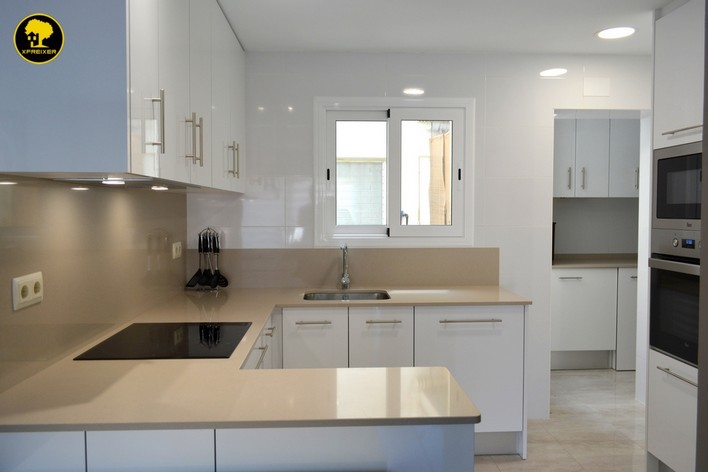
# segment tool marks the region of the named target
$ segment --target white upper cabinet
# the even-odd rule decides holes
[[[127,12],[126,3],[121,1],[99,2],[92,0],[30,2],[3,2],[0,27],[5,39],[0,43],[0,172],[129,172],[128,101]],[[66,40],[62,52],[50,62],[43,64],[28,63],[16,51],[10,36],[22,19],[37,12],[49,12],[62,26]]]
[[[225,19],[215,0],[134,0],[103,2],[73,0],[69,2],[35,2],[30,9],[25,2],[13,2],[3,10],[0,29],[12,32],[21,20],[36,11],[49,9],[62,26],[66,38],[91,37],[91,41],[67,41],[60,55],[45,65],[30,64],[18,55],[10,42],[0,48],[0,61],[3,65],[0,120],[0,172],[91,173],[101,176],[129,173],[212,187],[212,164],[216,158],[220,169],[224,159],[212,151],[212,100],[228,101],[227,125],[235,130],[228,133],[232,141],[243,142],[245,83],[243,69],[243,53]],[[219,27],[218,58],[228,63],[228,74],[220,85],[219,96],[212,96],[212,24]],[[240,190],[239,185],[217,186],[227,190]]]
[[[636,119],[610,119],[609,162],[609,197],[628,197],[639,198],[639,164],[640,142],[640,121]]]
[[[584,198],[631,197],[638,197],[640,126],[639,118],[624,118],[623,115],[639,114],[635,112],[584,111],[560,111],[554,125],[554,198],[580,197]]]
[[[703,128],[704,25],[705,0],[692,0],[657,20],[655,26],[654,72],[653,137],[653,148],[657,149],[702,140]]]
[[[232,31],[219,6],[214,4],[212,31],[212,122],[212,186],[220,189],[243,192],[244,188],[244,165],[243,160],[245,141],[245,54]]]

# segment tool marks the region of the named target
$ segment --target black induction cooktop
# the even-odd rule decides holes
[[[213,358],[229,358],[250,326],[251,322],[222,322],[220,323],[134,323],[76,357],[74,360],[184,359]]]

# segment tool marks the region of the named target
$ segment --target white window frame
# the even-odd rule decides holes
[[[473,185],[474,180],[473,159],[474,99],[457,99],[354,98],[316,97],[314,104],[314,133],[315,175],[314,180],[315,202],[315,232],[314,243],[316,247],[338,246],[344,243],[367,247],[473,246]],[[338,116],[347,117],[346,112],[359,112],[358,117],[364,117],[363,112],[372,112],[370,120],[380,119],[390,109],[393,120],[426,117],[430,119],[463,119],[463,126],[453,124],[453,155],[455,159],[453,173],[453,224],[449,226],[403,226],[400,221],[388,221],[388,227],[371,226],[336,228],[336,220],[334,143],[328,136],[334,136],[334,122],[331,112],[337,112]],[[387,174],[388,211],[389,217],[393,214],[391,208],[400,208],[400,164],[389,155]],[[389,124],[389,139],[400,139],[400,129],[395,130],[390,119]],[[450,109],[451,114],[437,114],[439,109]],[[458,171],[461,178],[458,182]]]

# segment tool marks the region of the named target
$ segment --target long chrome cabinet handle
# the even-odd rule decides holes
[[[297,321],[296,320],[295,325],[331,325],[333,321],[325,320],[320,320],[318,321]]]
[[[572,169],[570,166],[568,169],[568,183],[567,187],[569,191],[570,190],[572,189],[571,182],[572,184]]]
[[[684,382],[696,387],[699,386],[694,382],[680,375],[675,373],[668,368],[660,367],[662,366],[657,366],[657,369]]]
[[[196,131],[197,121],[195,112],[193,112],[190,120],[189,118],[184,121],[187,123],[191,123],[192,127],[192,150],[191,154],[186,154],[186,159],[192,159],[192,164],[196,164],[197,160],[196,143],[196,138],[197,136]]]
[[[276,326],[272,326],[272,327],[267,328],[265,333],[264,333],[265,335],[270,337],[274,336],[274,331],[276,330]]]
[[[159,103],[160,105],[159,122],[160,120],[160,140],[146,143],[146,144],[151,145],[155,145],[160,146],[161,150],[160,151],[161,154],[165,154],[165,90],[160,88],[159,97],[155,98],[145,99],[150,101],[153,103]]]
[[[489,319],[465,319],[453,320],[443,319],[438,322],[441,324],[464,323],[500,323],[504,321],[501,319],[497,319],[491,318]]]
[[[199,155],[198,159],[201,167],[203,167],[204,161],[204,128],[203,117],[200,117],[197,127],[199,128]]]
[[[562,276],[557,278],[560,280],[581,280],[584,278],[580,276]]]
[[[400,320],[368,320],[367,319],[366,324],[400,324],[403,322]]]
[[[262,347],[256,348],[262,351],[259,360],[256,365],[255,369],[260,369],[262,365],[269,346],[267,345]]]
[[[233,170],[229,169],[228,172],[229,174],[235,176],[233,177],[240,178],[240,146],[234,140],[231,145],[228,146],[228,149],[232,151],[232,158]]]
[[[677,129],[664,132],[661,135],[663,136],[672,135],[685,131],[687,131],[703,127],[703,124],[698,124],[700,125],[696,125]]]
[[[637,168],[635,170],[635,189],[637,190],[639,189],[640,181],[640,170],[641,169]]]

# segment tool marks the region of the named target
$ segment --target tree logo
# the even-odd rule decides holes
[[[28,62],[35,64],[44,64],[50,62],[58,57],[63,48],[64,42],[64,35],[63,30],[59,22],[49,15],[43,14],[33,14],[26,17],[19,22],[15,30],[14,40],[16,50],[21,57]]]

